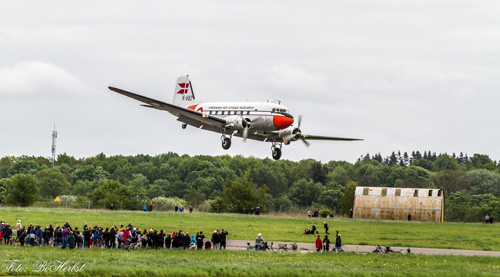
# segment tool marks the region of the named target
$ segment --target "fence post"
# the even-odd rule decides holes
[[[88,208],[90,211],[90,200],[88,200]]]

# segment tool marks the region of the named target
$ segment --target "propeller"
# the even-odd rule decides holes
[[[293,130],[291,134],[288,135],[283,138],[284,142],[286,143],[292,140],[299,140],[299,139],[307,146],[305,147],[310,147],[311,144],[307,141],[305,139],[300,128],[301,126],[302,119],[302,115],[299,115],[298,118],[298,127]]]
[[[243,140],[241,141],[246,142],[248,135],[248,130],[251,126],[252,122],[247,118],[245,118],[242,120],[242,124],[244,128],[243,131],[243,136],[242,134]]]

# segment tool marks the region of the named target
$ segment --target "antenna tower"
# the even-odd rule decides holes
[[[54,130],[52,134],[52,165],[53,169],[55,167],[56,151],[56,145],[57,131],[55,129],[55,124],[54,126]]]

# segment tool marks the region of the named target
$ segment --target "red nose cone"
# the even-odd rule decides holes
[[[275,116],[274,115],[273,120],[275,126],[278,130],[285,129],[292,125],[294,121],[294,119],[292,118],[281,116]]]

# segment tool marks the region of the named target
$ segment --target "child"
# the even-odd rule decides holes
[[[211,246],[211,242],[207,240],[205,243],[205,250],[210,250],[212,245]]]
[[[249,250],[251,249],[250,244],[251,243],[247,242],[247,246],[246,249]]]

